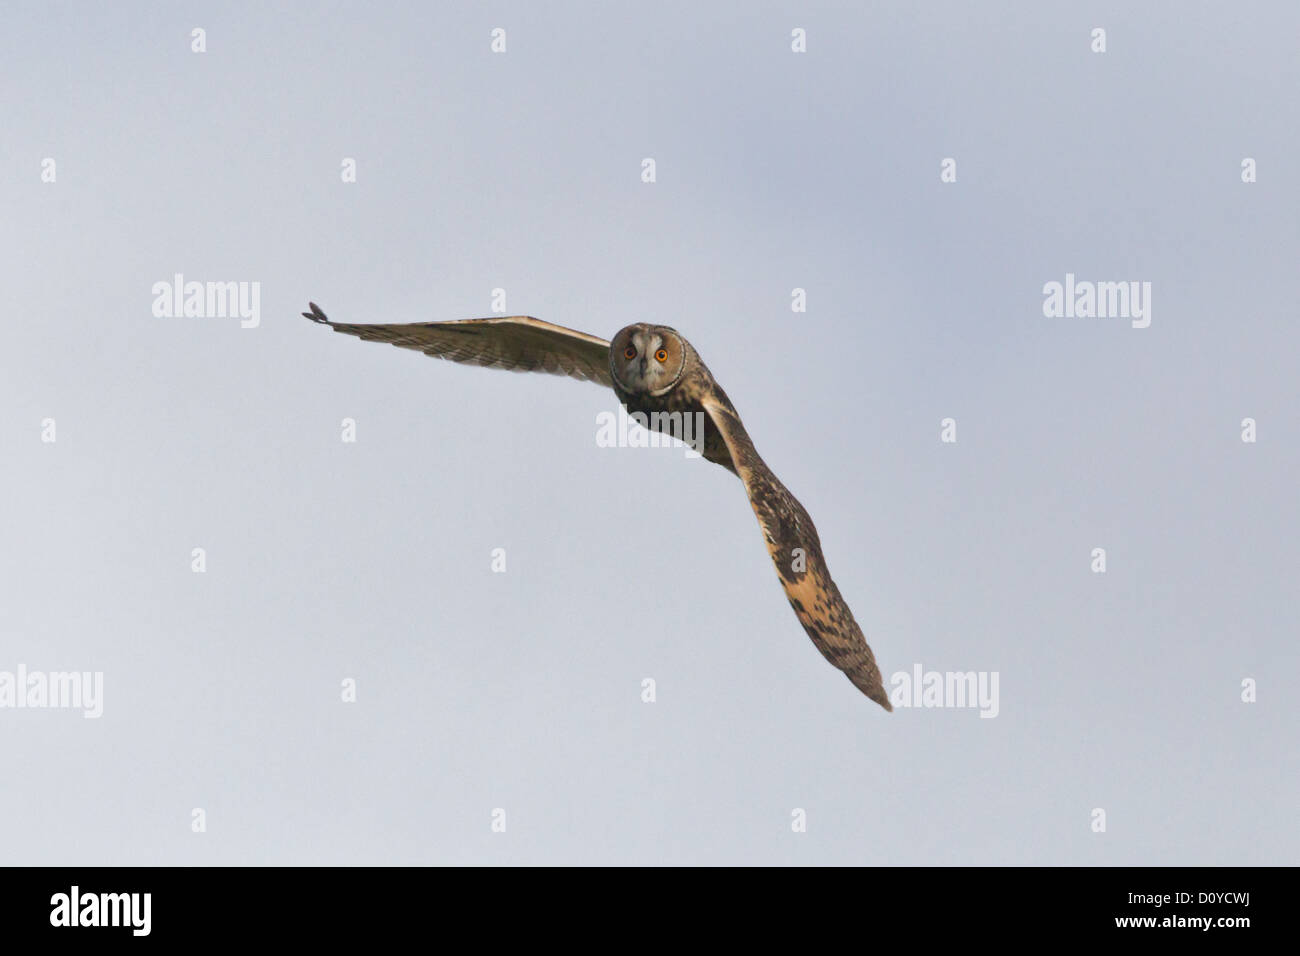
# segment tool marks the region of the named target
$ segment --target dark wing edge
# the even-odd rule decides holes
[[[888,711],[893,711],[877,662],[857,622],[830,575],[824,559],[816,529],[808,513],[759,456],[733,405],[724,397],[702,402],[713,423],[724,439],[762,531],[784,591],[801,624],[821,654],[845,675],[862,693]]]
[[[329,326],[335,331],[370,341],[380,341],[458,363],[519,372],[535,372],[559,375],[612,387],[609,369],[608,341],[528,316],[497,317],[444,322],[396,324],[348,324],[331,321],[315,303],[310,302],[310,311],[301,314],[313,322]]]

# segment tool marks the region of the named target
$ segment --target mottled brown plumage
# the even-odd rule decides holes
[[[768,550],[791,606],[816,647],[829,662],[841,670],[858,689],[887,710],[893,711],[877,663],[855,618],[830,575],[814,523],[801,504],[778,479],[757,452],[733,406],[719,388],[717,396],[703,404],[724,439],[764,535]]]
[[[818,650],[868,697],[892,711],[872,650],[827,569],[817,532],[809,514],[762,460],[732,403],[692,347],[678,332],[665,326],[638,323],[620,330],[611,342],[525,316],[434,323],[354,325],[331,322],[313,302],[304,316],[340,332],[418,350],[433,356],[471,365],[557,374],[610,386],[629,412],[702,414],[704,427],[703,456],[737,474],[743,482],[788,601]]]
[[[608,344],[605,340],[526,316],[501,317],[432,323],[388,324],[347,324],[331,322],[315,303],[309,303],[311,311],[302,314],[316,323],[328,325],[336,331],[372,341],[381,341],[459,363],[515,371],[555,374],[611,386],[608,358]]]

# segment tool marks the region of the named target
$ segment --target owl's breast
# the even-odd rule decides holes
[[[685,380],[665,395],[659,396],[629,393],[614,381],[614,392],[630,414],[639,412],[647,416],[646,427],[681,438],[685,429],[685,440],[695,445],[705,459],[721,465],[734,473],[736,469],[725,441],[705,409],[701,395],[702,386],[697,380]],[[702,449],[699,445],[702,436]]]

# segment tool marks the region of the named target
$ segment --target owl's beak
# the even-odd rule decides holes
[[[643,356],[642,356],[639,363],[641,376],[644,376],[646,372],[647,368],[647,359]]]

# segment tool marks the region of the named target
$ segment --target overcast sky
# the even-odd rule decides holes
[[[0,361],[0,673],[102,673],[101,717],[72,708],[0,707],[0,862],[27,864],[389,863],[1294,864],[1298,861],[1297,435],[1300,11],[1293,3],[1044,5],[659,3],[656,4],[8,4],[0,46],[0,247],[7,317]],[[596,418],[617,400],[591,383],[473,369],[333,334],[298,317],[310,298],[341,322],[429,321],[492,315],[496,288],[506,308],[607,337],[635,320],[673,325],[694,344],[738,407],[763,457],[815,517],[828,563],[884,671],[998,674],[997,717],[966,707],[879,709],[821,658],[790,611],[737,478],[678,449],[598,448]],[[1068,279],[1149,287],[1145,319],[1044,315],[1045,286]],[[157,315],[154,286],[186,281],[258,283],[255,317]]]

